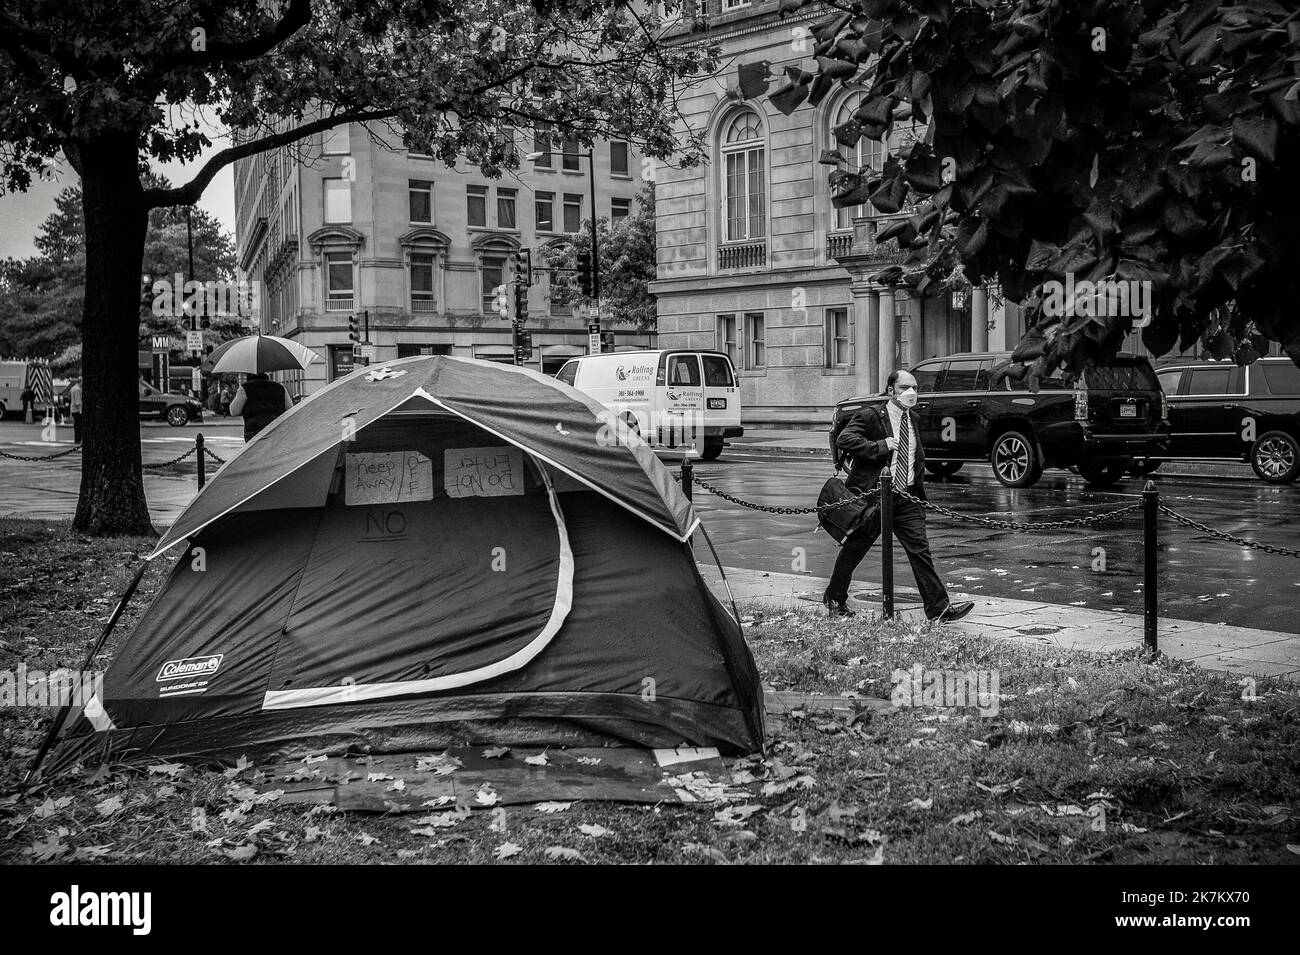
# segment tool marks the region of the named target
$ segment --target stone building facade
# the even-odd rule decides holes
[[[819,5],[781,19],[777,0],[708,0],[709,30],[676,34],[677,42],[717,42],[727,66],[715,77],[694,87],[683,105],[687,123],[708,140],[709,162],[691,169],[656,167],[657,301],[660,347],[718,348],[729,352],[739,372],[746,427],[797,427],[826,424],[837,399],[880,390],[891,368],[909,367],[925,358],[961,351],[1012,348],[1024,332],[1022,311],[985,289],[917,298],[879,284],[874,277],[900,257],[893,241],[876,245],[875,232],[888,218],[867,205],[851,209],[834,209],[826,177],[832,167],[817,163],[824,150],[837,147],[830,130],[856,108],[859,89],[837,89],[815,108],[806,103],[786,117],[763,96],[742,100],[736,89],[740,66],[766,63],[775,89],[786,65],[810,65],[814,43],[807,29],[831,11]],[[878,169],[884,155],[881,145],[863,140],[849,161]],[[924,127],[897,123],[888,145],[894,149],[911,136],[925,136]]]
[[[512,362],[511,322],[495,312],[494,287],[513,279],[511,260],[517,249],[567,243],[569,234],[585,229],[592,213],[590,169],[595,166],[597,216],[616,220],[632,213],[642,183],[640,154],[626,142],[596,142],[591,162],[576,145],[534,140],[532,131],[517,133],[516,147],[525,155],[537,149],[544,155],[493,181],[471,166],[453,167],[411,152],[374,131],[353,124],[300,143],[297,154],[286,148],[259,154],[235,163],[237,257],[241,277],[258,282],[262,331],[299,341],[326,359],[303,372],[281,375],[293,394],[308,394],[354,368],[349,317],[364,325],[367,316],[375,363],[415,354],[446,354]],[[567,358],[587,352],[587,321],[551,290],[550,275],[540,272],[529,292],[529,322],[535,352],[529,366],[552,374]],[[647,334],[609,326],[618,347],[651,344]]]

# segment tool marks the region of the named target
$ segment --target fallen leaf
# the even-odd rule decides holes
[[[536,804],[534,808],[539,812],[551,814],[563,812],[569,809],[572,803],[568,802],[562,802],[548,801]]]
[[[404,779],[397,779],[388,786],[387,786],[385,791],[403,791],[406,786]]]
[[[610,830],[598,824],[580,824],[578,827],[580,831],[586,835],[593,837],[599,837],[608,834]]]
[[[551,846],[544,849],[544,856],[549,859],[558,860],[587,862],[579,850],[561,846]]]
[[[723,865],[729,864],[727,857],[720,851],[714,848],[697,843],[691,843],[683,844],[683,852],[701,855],[710,860]]]
[[[374,843],[379,842],[377,838],[363,832],[353,838],[364,846],[369,846]]]
[[[33,857],[35,861],[40,862],[51,861],[67,853],[69,847],[62,842],[62,837],[57,833],[47,834],[46,840],[34,842],[25,852]]]
[[[310,755],[304,758],[302,762],[307,765],[311,765],[317,763],[326,761],[329,757],[327,755],[322,754],[318,755]]]
[[[250,827],[247,833],[250,836],[254,836],[261,832],[265,831],[274,827],[274,822],[268,819],[264,819]]]
[[[412,821],[417,825],[426,825],[435,828],[448,828],[456,825],[462,819],[456,812],[445,812],[428,815]]]
[[[965,825],[974,821],[983,815],[980,810],[973,810],[954,817],[949,821],[948,825]]]
[[[208,824],[206,810],[202,807],[192,807],[190,815],[190,826],[192,832],[206,832]]]
[[[1300,855],[1300,845],[1294,844],[1286,844],[1286,850],[1294,854]]]
[[[244,813],[234,808],[229,808],[222,811],[220,815],[221,820],[230,825],[236,825],[242,823],[246,817]]]
[[[518,854],[523,851],[521,846],[512,842],[505,842],[498,846],[494,850],[494,856],[499,860],[508,858]]]
[[[714,813],[715,824],[738,826],[756,813],[762,810],[763,806],[756,804],[728,806]]]
[[[425,807],[438,808],[455,803],[455,796],[451,795],[443,795],[425,801],[420,804]]]
[[[549,761],[545,752],[534,756],[526,757],[524,761],[526,764],[538,766],[544,766],[549,765]]]
[[[256,845],[249,844],[245,844],[229,849],[222,849],[222,853],[233,861],[247,861],[255,857],[259,851]]]
[[[165,775],[173,779],[180,775],[185,769],[185,765],[178,763],[165,763],[148,766],[148,774],[156,774]]]
[[[585,757],[582,756],[576,757],[576,761],[580,764],[587,765],[597,765],[602,762],[602,758],[596,757]]]
[[[124,804],[121,797],[117,795],[107,798],[96,804],[95,808],[101,816],[109,816],[121,810]]]
[[[100,846],[84,846],[76,848],[73,854],[73,861],[88,861],[104,857],[111,851],[112,843]]]
[[[475,799],[477,803],[487,806],[495,805],[499,801],[499,797],[490,783],[484,783],[475,794]]]
[[[491,747],[484,750],[482,756],[488,759],[497,759],[506,756],[510,751],[510,747],[502,746],[497,747]],[[504,846],[512,846],[512,843],[505,843]]]
[[[910,808],[922,810],[928,810],[932,808],[933,796],[924,800],[918,798],[914,798],[909,802],[908,807]]]
[[[392,775],[380,772],[367,773],[366,781],[369,782],[385,781],[395,779]]]

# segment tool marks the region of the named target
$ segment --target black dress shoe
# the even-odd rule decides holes
[[[972,600],[959,603],[950,603],[948,607],[941,613],[937,619],[943,622],[955,622],[970,613],[974,606]]]
[[[844,601],[835,601],[828,596],[824,595],[822,601],[830,616],[839,617],[848,617],[855,616],[856,612],[848,608]]]

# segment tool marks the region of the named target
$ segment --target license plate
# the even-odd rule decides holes
[[[709,398],[707,401],[707,408],[715,410],[721,410],[726,408],[727,402],[725,398]]]
[[[1137,418],[1137,406],[1133,404],[1120,405],[1120,418]]]

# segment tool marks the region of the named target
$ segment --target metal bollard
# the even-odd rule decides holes
[[[688,455],[682,462],[680,468],[680,481],[682,492],[688,501],[693,502],[693,466]]]
[[[893,531],[892,470],[887,468],[882,470],[880,477],[881,516],[880,549],[882,560],[882,611],[884,619],[892,619],[894,612],[894,592],[892,547]]]
[[[197,483],[200,490],[204,487],[206,476],[206,469],[204,441],[202,433],[198,433],[195,439],[197,462]]]
[[[1144,528],[1144,644],[1147,651],[1154,653],[1158,650],[1157,569],[1157,531],[1159,498],[1155,482],[1147,480],[1142,496]]]

